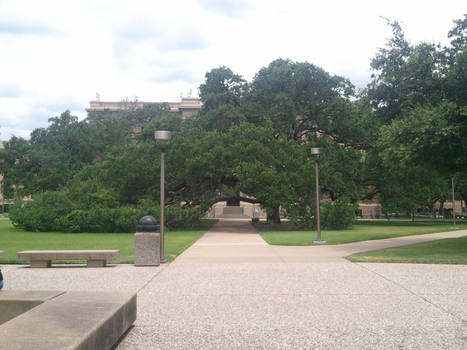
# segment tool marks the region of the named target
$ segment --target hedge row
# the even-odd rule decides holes
[[[159,207],[154,207],[149,210],[147,205],[139,206],[122,206],[113,208],[103,207],[97,207],[86,209],[75,209],[66,196],[61,196],[59,192],[46,192],[36,197],[33,201],[19,202],[11,208],[9,216],[14,224],[29,231],[55,232],[135,232],[137,224],[140,218],[146,215],[153,215],[159,222]],[[203,213],[197,208],[168,207],[165,211],[165,223],[167,228],[187,228],[199,226]]]

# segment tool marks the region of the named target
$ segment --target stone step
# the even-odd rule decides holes
[[[229,214],[224,214],[220,217],[223,218],[242,218],[249,219],[249,217],[245,215]]]
[[[244,208],[239,206],[227,206],[223,208],[223,213],[221,217],[224,218],[249,218],[248,216],[244,215]]]
[[[239,206],[227,206],[223,208],[223,215],[243,215],[244,208]]]

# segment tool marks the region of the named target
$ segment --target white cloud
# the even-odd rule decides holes
[[[177,27],[149,19],[145,21],[135,20],[128,23],[118,31],[117,41],[124,40],[127,44],[136,43],[143,43],[147,45],[153,46],[163,51],[183,50],[188,51],[201,49],[207,47],[207,40],[200,31],[197,26],[183,24]]]
[[[70,110],[75,115],[81,116],[82,102],[76,101],[73,97],[61,96],[55,96],[49,99],[45,99],[40,95],[36,96],[30,95],[23,95],[16,97],[0,97],[0,139],[7,139],[12,135],[28,138],[31,131],[36,128],[48,126],[48,119],[59,115],[66,110]]]
[[[181,92],[196,91],[206,72],[223,64],[250,81],[259,69],[279,57],[313,63],[331,73],[345,76],[362,88],[370,78],[369,63],[379,47],[383,47],[391,33],[381,16],[400,21],[411,42],[445,40],[453,19],[461,17],[465,11],[465,3],[459,0],[445,0],[442,4],[432,1],[409,1],[396,0],[384,2],[366,0],[313,2],[306,0],[222,0],[194,0],[157,2],[150,0],[105,0],[99,1],[83,0],[75,2],[55,0],[29,1],[18,0],[14,1],[0,1],[0,75],[2,79],[0,86],[0,139],[7,139],[12,134],[21,134],[36,127],[47,125],[47,119],[69,109],[83,118],[88,102],[99,92],[102,100],[119,100],[136,96],[143,101],[177,101]]]
[[[243,17],[248,11],[251,7],[252,1],[246,0],[199,0],[200,5],[207,10],[211,11],[214,13],[218,13],[228,17],[239,18]]]
[[[0,19],[0,35],[6,35],[21,36],[30,35],[35,36],[52,35],[56,35],[60,33],[50,27],[46,24],[38,22],[33,23],[28,21],[17,20],[13,20],[10,18],[6,19]]]
[[[9,98],[21,96],[23,93],[23,91],[17,86],[13,84],[8,85],[4,84],[0,84],[0,94],[1,98]]]

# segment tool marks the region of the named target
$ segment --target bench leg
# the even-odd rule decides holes
[[[30,262],[30,267],[33,268],[47,268],[51,267],[51,260],[33,260],[31,261]]]
[[[87,260],[87,267],[105,267],[106,265],[106,260]]]

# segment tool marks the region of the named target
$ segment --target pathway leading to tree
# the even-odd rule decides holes
[[[123,340],[117,349],[264,349],[309,348],[380,349],[396,348],[467,349],[467,266],[453,265],[365,264],[351,263],[341,257],[358,251],[411,243],[424,239],[439,239],[434,235],[414,236],[401,239],[355,243],[338,246],[300,247],[280,247],[267,245],[248,222],[221,221],[147,284],[138,294],[138,317],[135,326]],[[441,237],[467,234],[459,231]]]
[[[215,261],[219,262],[240,261],[248,262],[253,261],[287,262],[312,261],[340,261],[345,257],[355,253],[431,241],[446,238],[457,238],[467,235],[467,230],[462,230],[420,235],[416,235],[335,245],[309,246],[282,246],[268,245],[247,220],[225,220],[219,222],[189,249],[177,258],[178,262],[187,260],[196,261]]]

